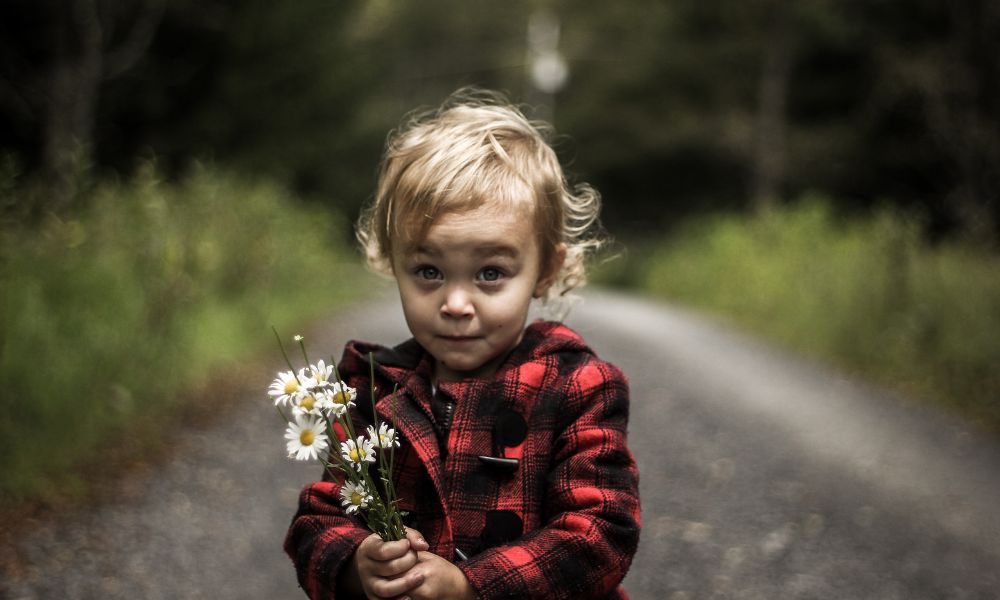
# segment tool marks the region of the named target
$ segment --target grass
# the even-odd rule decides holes
[[[642,258],[614,268],[616,282],[630,284],[667,299],[702,309],[786,346],[833,363],[913,396],[940,402],[998,432],[1000,427],[1000,256],[954,243],[932,245],[923,240],[915,223],[894,212],[880,212],[867,218],[837,219],[824,199],[808,198],[796,204],[754,217],[739,215],[716,216],[684,228],[682,235],[643,246]]]
[[[226,370],[261,351],[275,350],[271,325],[287,333],[359,293],[355,282],[364,274],[339,232],[349,232],[346,222],[333,211],[306,207],[281,188],[265,183],[247,183],[224,173],[202,170],[180,183],[163,183],[152,170],[130,182],[102,184],[84,199],[84,207],[61,219],[51,218],[35,229],[5,227],[0,238],[0,390],[0,506],[87,493],[87,480],[76,469],[119,441],[138,447],[127,439],[141,434],[153,446],[159,433],[153,425],[180,411],[187,392],[205,384],[213,373]],[[8,184],[6,194],[18,193]]]

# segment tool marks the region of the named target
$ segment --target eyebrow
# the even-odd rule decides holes
[[[520,253],[518,249],[512,246],[503,244],[487,246],[477,248],[473,250],[473,254],[479,257],[503,257],[516,258]]]
[[[477,247],[472,249],[472,254],[477,258],[486,258],[499,257],[516,258],[520,255],[520,251],[515,247],[505,244],[497,244]],[[440,256],[441,252],[438,249],[424,245],[419,245],[413,250],[417,254],[425,254],[434,257]]]

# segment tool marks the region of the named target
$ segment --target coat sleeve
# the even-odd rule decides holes
[[[343,481],[341,477],[335,478],[325,475],[324,480],[306,486],[300,496],[298,509],[292,521],[283,546],[295,566],[299,583],[308,596],[313,599],[333,599],[338,597],[335,587],[337,576],[363,540],[371,534],[362,522],[345,514],[341,506],[340,493]],[[342,363],[340,376],[358,390],[358,405],[369,402],[367,391],[369,385],[368,376],[350,375],[351,365]],[[363,430],[369,423],[362,411],[352,410],[352,419],[356,428]]]
[[[582,365],[569,377],[563,408],[570,417],[568,425],[557,432],[554,440],[552,469],[548,477],[546,493],[546,524],[510,544],[490,549],[458,565],[482,599],[509,598],[569,599],[604,598],[611,596],[627,572],[638,544],[640,517],[637,467],[627,446],[628,386],[624,376],[615,366],[595,360]]]
[[[293,520],[285,541],[285,550],[291,558],[296,568],[299,584],[311,599],[336,599],[335,581],[339,573],[361,543],[370,533],[365,527],[343,514],[338,502],[340,483],[323,481],[307,486],[301,494],[298,511]]]

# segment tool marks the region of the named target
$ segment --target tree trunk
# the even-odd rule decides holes
[[[937,133],[948,144],[960,181],[951,195],[956,215],[969,237],[985,245],[996,246],[1000,232],[997,220],[1000,215],[1000,85],[996,82],[1000,72],[998,36],[1000,32],[1000,10],[992,0],[951,3],[952,31],[946,91],[936,91]]]
[[[791,21],[788,8],[778,4],[774,8],[763,49],[763,61],[759,85],[756,125],[756,143],[754,157],[752,199],[754,208],[759,212],[769,209],[779,197],[785,176],[786,167],[787,97],[792,64]]]
[[[48,79],[47,91],[43,108],[42,172],[50,192],[45,210],[60,212],[70,205],[76,193],[81,172],[89,164],[92,147],[94,117],[102,74],[102,34],[96,5],[93,0],[80,0],[73,3],[71,20],[55,30],[57,52]]]
[[[73,0],[67,11],[54,17],[59,21],[53,32],[54,60],[46,81],[42,112],[42,173],[49,190],[49,197],[43,210],[61,212],[71,205],[81,182],[81,177],[90,165],[93,153],[95,120],[102,81],[118,76],[133,67],[146,51],[162,18],[165,5],[162,0],[146,0],[133,16],[127,36],[114,48],[107,49],[102,18],[113,19],[118,5],[100,8],[97,0]]]

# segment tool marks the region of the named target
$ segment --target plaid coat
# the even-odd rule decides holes
[[[396,487],[402,508],[410,512],[408,524],[422,532],[431,551],[458,564],[482,599],[505,598],[627,598],[619,585],[629,567],[638,543],[640,514],[637,467],[625,441],[629,402],[626,378],[617,368],[597,358],[576,333],[561,324],[537,321],[527,328],[522,341],[491,378],[439,383],[436,398],[430,384],[434,361],[413,339],[391,349],[358,342],[348,343],[339,367],[341,377],[359,392],[355,422],[371,419],[368,352],[376,358],[376,388],[378,413],[402,434],[402,447],[396,451]],[[369,532],[360,521],[343,513],[339,499],[340,482],[324,480],[305,487],[284,546],[296,566],[300,583],[311,598],[334,598],[337,573]]]

